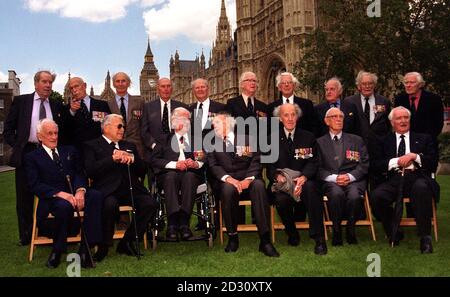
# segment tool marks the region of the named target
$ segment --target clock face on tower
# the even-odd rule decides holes
[[[149,79],[148,81],[151,88],[155,88],[156,86],[156,81],[153,79]]]

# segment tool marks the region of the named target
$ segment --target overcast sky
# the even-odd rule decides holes
[[[144,56],[147,46],[147,37],[150,36],[151,47],[160,76],[169,76],[169,58],[178,49],[181,59],[192,60],[204,50],[207,62],[212,43],[215,38],[216,27],[220,13],[221,0],[0,0],[0,24],[2,40],[0,44],[0,82],[7,81],[7,70],[15,70],[22,82],[21,87],[22,94],[34,91],[32,79],[35,72],[42,69],[49,69],[58,75],[52,89],[62,93],[69,73],[83,77],[89,86],[94,86],[95,94],[100,94],[104,87],[104,80],[107,72],[125,71],[131,76],[133,83],[129,93],[139,95],[139,77],[144,61]],[[227,14],[234,30],[236,17],[235,0],[226,0]]]

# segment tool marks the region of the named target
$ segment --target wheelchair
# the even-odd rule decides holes
[[[196,196],[194,200],[194,205],[198,203],[200,206],[197,211],[193,210],[191,218],[194,216],[206,222],[206,227],[201,235],[195,235],[188,241],[193,241],[204,240],[209,248],[213,248],[213,242],[216,236],[216,228],[215,224],[216,208],[215,202],[210,185],[208,183],[205,170],[204,175],[204,182],[197,187]],[[157,204],[157,209],[155,215],[150,224],[152,250],[156,250],[159,242],[169,242],[161,234],[167,224],[167,215],[165,205],[164,191],[158,187],[155,176],[152,181],[151,193],[155,199]]]

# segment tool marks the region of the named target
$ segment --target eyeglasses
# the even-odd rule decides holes
[[[247,79],[243,80],[243,82],[257,83],[258,81],[254,79]]]
[[[374,83],[372,82],[369,82],[365,83],[361,83],[360,85],[364,87],[369,87],[374,86]]]
[[[125,126],[123,124],[119,124],[116,126],[117,128],[118,129],[124,128],[125,130]]]
[[[335,120],[338,119],[344,119],[344,116],[342,115],[330,115],[325,118],[331,118]]]
[[[283,81],[285,82],[280,82],[280,85],[289,85],[293,84],[293,81]]]

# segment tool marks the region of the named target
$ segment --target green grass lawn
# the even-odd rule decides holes
[[[224,253],[218,237],[211,249],[203,242],[160,243],[156,251],[147,250],[139,262],[136,258],[118,255],[112,249],[106,259],[94,269],[82,270],[82,276],[252,276],[286,276],[290,277],[309,276],[365,276],[368,263],[366,259],[369,253],[378,253],[381,258],[381,276],[450,276],[450,258],[448,254],[450,250],[450,219],[449,215],[450,205],[448,198],[450,194],[450,176],[439,176],[438,180],[441,186],[441,201],[438,207],[439,241],[433,242],[434,254],[422,255],[419,250],[419,240],[415,234],[415,228],[404,228],[406,237],[398,247],[392,249],[387,244],[380,224],[376,222],[377,242],[372,241],[367,227],[357,227],[359,244],[354,246],[332,247],[328,240],[328,255],[319,257],[313,253],[314,241],[308,238],[307,231],[301,231],[301,244],[297,247],[288,246],[286,237],[283,231],[277,231],[275,246],[282,255],[278,258],[268,258],[258,251],[258,237],[256,233],[240,233],[240,247],[237,253],[231,254]],[[17,245],[18,239],[17,222],[15,210],[14,172],[0,173],[0,187],[1,191],[0,206],[2,213],[0,217],[0,233],[2,237],[0,248],[0,276],[66,276],[67,263],[63,263],[56,269],[52,270],[45,267],[45,263],[50,252],[50,246],[37,246],[32,264],[27,261],[29,247],[21,247]],[[77,245],[71,245],[68,252],[77,252]]]

